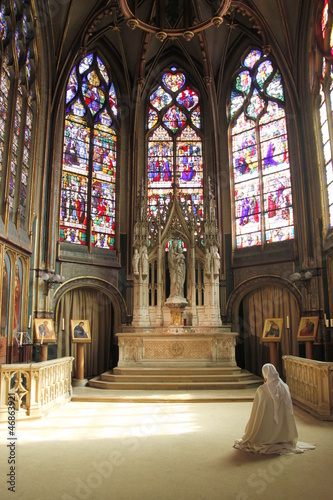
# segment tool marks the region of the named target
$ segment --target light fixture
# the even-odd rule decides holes
[[[40,271],[38,274],[39,279],[44,283],[45,287],[45,294],[47,295],[50,289],[59,284],[65,282],[66,278],[62,275],[56,274],[52,271],[48,270],[44,271]]]
[[[307,269],[301,270],[290,275],[289,278],[292,282],[295,282],[300,281],[301,283],[305,283],[310,281],[314,276],[318,276],[320,274],[319,269],[320,268],[314,268],[311,270]]]
[[[144,0],[140,1],[136,0],[119,0],[119,5],[129,27],[134,30],[138,28],[148,33],[154,34],[161,42],[168,38],[184,37],[188,42],[192,39],[195,33],[198,33],[212,26],[219,27],[223,21],[223,16],[227,13],[232,0]]]

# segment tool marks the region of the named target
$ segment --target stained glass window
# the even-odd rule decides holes
[[[189,217],[192,212],[199,222],[203,216],[203,165],[200,105],[198,93],[190,86],[184,73],[173,67],[163,74],[156,88],[149,97],[148,116],[148,128],[150,132],[148,139],[147,169],[148,173],[148,192],[149,214],[152,219],[156,215],[158,209],[162,212],[174,198],[174,188],[176,184],[180,204],[184,211],[185,218]]]
[[[10,173],[9,196],[9,214],[11,219],[13,218],[14,204],[14,200],[16,189],[16,185],[18,165],[18,153],[20,134],[21,127],[22,111],[23,100],[22,89],[20,85],[18,88],[18,93],[16,101],[16,106],[14,119],[12,151]]]
[[[328,0],[325,0],[323,7],[321,18],[321,29],[318,44],[324,57],[321,57],[322,66],[320,73],[320,85],[319,92],[320,96],[319,111],[320,136],[320,141],[322,145],[322,152],[321,156],[324,173],[324,190],[327,194],[327,204],[325,210],[327,214],[328,228],[332,228],[333,224],[333,178],[332,145],[332,124],[333,102],[333,65],[332,61],[333,49],[333,29],[332,25],[333,13],[332,9],[329,4]]]
[[[109,249],[115,249],[115,206],[116,184],[117,142],[117,100],[114,85],[107,69],[101,58],[95,53],[91,53],[82,59],[72,70],[68,80],[66,92],[66,112],[63,149],[61,198],[60,205],[60,241]]]
[[[0,15],[1,42],[2,48],[0,98],[0,175],[6,168],[8,173],[0,176],[0,182],[8,184],[9,219],[14,223],[26,229],[26,209],[28,196],[32,134],[35,96],[34,77],[34,40],[35,32],[31,12],[30,2],[20,3],[20,10],[15,2],[7,2],[5,6],[2,4]],[[8,113],[8,104],[12,100],[14,111],[12,115]],[[1,185],[2,193],[8,187]],[[13,65],[13,57],[18,63]],[[7,157],[2,157],[5,150]]]
[[[294,227],[287,131],[284,104],[284,95],[281,74],[272,60],[262,54],[261,50],[251,50],[246,56],[232,84],[230,104],[233,179],[235,230],[236,247],[241,248],[286,240],[294,238]]]

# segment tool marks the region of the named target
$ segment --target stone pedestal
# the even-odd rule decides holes
[[[170,366],[181,367],[199,367],[236,366],[235,355],[235,346],[237,333],[231,332],[227,327],[215,328],[196,327],[190,328],[179,326],[164,328],[139,329],[130,327],[123,327],[123,331],[117,334],[119,347],[119,358],[118,367],[166,367]]]

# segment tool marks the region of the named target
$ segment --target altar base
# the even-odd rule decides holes
[[[229,331],[228,327],[215,328],[195,327],[188,328],[180,326],[171,326],[167,328],[136,329],[132,327],[124,327],[122,332],[117,334],[119,347],[119,358],[118,367],[177,367],[184,366],[199,367],[236,366],[235,355],[236,333]]]

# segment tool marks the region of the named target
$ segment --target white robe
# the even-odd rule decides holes
[[[234,447],[245,451],[263,454],[277,454],[281,455],[291,453],[301,453],[306,449],[314,449],[316,446],[305,443],[297,442],[298,435],[294,415],[283,399],[279,405],[278,414],[278,424],[274,419],[274,403],[266,384],[264,384],[258,388],[256,392],[250,417],[245,429],[245,433],[242,439],[235,440]]]

